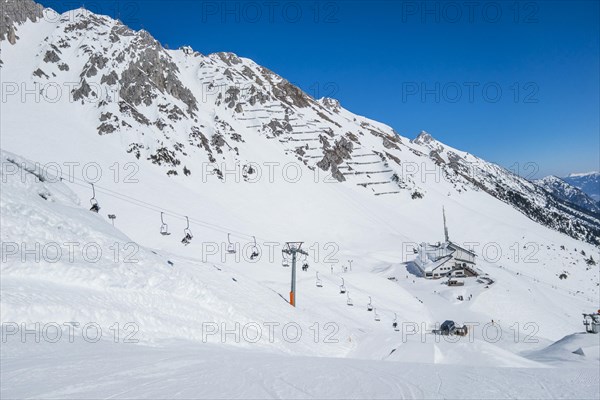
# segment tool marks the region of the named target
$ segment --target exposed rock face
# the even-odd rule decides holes
[[[9,43],[14,45],[18,39],[17,33],[18,29],[18,26],[29,20],[35,22],[43,16],[43,6],[40,5],[31,0],[5,0],[0,3],[0,41],[7,40]]]
[[[332,175],[337,181],[342,182],[346,180],[344,176],[337,167],[342,164],[344,160],[351,158],[353,147],[353,143],[349,141],[344,137],[340,138],[333,147],[330,146],[328,140],[323,137],[325,150],[323,159],[316,165],[324,171],[329,171],[330,169]]]
[[[135,43],[139,47],[137,61],[131,63],[123,73],[120,80],[121,92],[121,97],[133,105],[150,105],[157,96],[154,92],[155,88],[170,95],[186,104],[188,113],[192,114],[199,109],[197,102],[191,91],[182,84],[178,77],[179,69],[162,48],[149,34],[143,32]]]
[[[339,113],[341,109],[341,106],[338,100],[329,98],[322,98],[321,102],[325,108],[326,107],[329,110],[335,113]]]

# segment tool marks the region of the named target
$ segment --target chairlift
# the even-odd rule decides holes
[[[93,192],[93,195],[90,201],[91,206],[90,211],[97,213],[99,212],[100,208],[99,204],[95,197],[95,188],[93,183],[91,183],[92,188]]]
[[[282,252],[282,267],[290,267],[289,261],[287,257],[286,258],[286,254],[283,249]]]
[[[228,241],[227,252],[230,254],[235,254],[236,252],[234,243],[232,243],[230,239],[230,235],[228,232]]]
[[[190,229],[189,219],[186,215],[187,226],[184,230],[184,233],[185,235],[181,242],[185,245],[189,245],[193,237],[192,233]]]
[[[244,165],[243,169],[242,170],[242,175],[244,179],[248,179],[249,176],[253,171],[249,165]]]
[[[253,236],[253,240],[254,242],[252,250],[252,255],[251,253],[250,259],[252,260],[256,259],[259,255],[259,253],[255,236]]]
[[[374,320],[376,321],[380,321],[380,318],[376,311],[376,308],[372,309],[374,310]]]
[[[318,271],[316,271],[316,287],[320,287],[319,288],[323,287],[322,282],[319,277]]]
[[[342,285],[340,287],[340,294],[345,294],[346,292],[345,283],[343,278],[341,278],[342,280]]]
[[[168,225],[164,222],[163,215],[165,213],[161,212],[161,226],[160,231],[161,235],[166,236],[167,236],[172,234],[168,231]]]
[[[392,328],[393,327],[395,331],[399,331],[400,330],[398,326],[397,319],[397,315],[398,314],[394,313],[394,320],[392,324]]]
[[[373,311],[373,307],[372,303],[371,296],[369,296],[369,302],[367,306],[367,311]]]
[[[345,294],[347,294],[347,305],[349,306],[353,306],[353,304],[352,300],[349,296],[349,291]]]

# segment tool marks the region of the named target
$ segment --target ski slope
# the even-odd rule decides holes
[[[3,397],[68,398],[138,398],[161,399],[211,398],[216,399],[245,398],[251,399],[282,398],[360,399],[365,398],[441,399],[454,398],[483,399],[598,398],[597,370],[574,367],[552,368],[504,368],[419,364],[366,360],[283,356],[248,350],[234,350],[188,342],[176,342],[154,347],[100,343],[96,345],[87,344],[16,346],[3,353],[2,368],[12,368],[3,374],[3,389],[10,386],[12,390],[3,392]],[[20,371],[35,359],[35,373],[52,379],[43,379],[33,386],[19,376]]]
[[[206,263],[193,258],[140,246],[132,264],[104,252],[101,260],[90,262],[74,251],[74,261],[62,256],[58,262],[47,262],[48,254],[39,262],[22,259],[23,254],[3,255],[1,308],[3,324],[2,368],[3,394],[7,397],[182,397],[322,397],[329,398],[400,397],[415,398],[466,395],[494,398],[513,396],[503,382],[536,381],[540,388],[531,389],[531,397],[585,397],[598,392],[597,380],[592,383],[585,377],[597,371],[598,347],[594,347],[595,336],[587,335],[586,356],[573,356],[570,346],[558,352],[543,349],[563,332],[572,331],[574,323],[557,323],[565,316],[546,311],[544,319],[533,320],[539,328],[532,340],[516,335],[507,324],[513,321],[526,322],[528,313],[537,308],[585,307],[585,302],[569,294],[532,284],[502,269],[492,272],[498,281],[490,290],[475,284],[455,289],[442,287],[438,281],[425,281],[390,263],[382,254],[362,257],[355,252],[352,271],[345,273],[328,265],[312,265],[319,271],[324,287],[316,288],[312,269],[309,273],[299,272],[297,309],[290,307],[286,300],[290,270],[267,264]],[[102,249],[135,242],[100,216],[88,211],[86,206],[64,182],[37,181],[34,163],[3,151],[3,161],[26,166],[23,175],[3,172],[2,209],[3,241],[18,236],[25,243],[98,243]],[[428,333],[435,323],[447,318],[484,325],[492,314],[503,335],[492,343],[482,330],[456,344]],[[64,323],[70,321],[99,324],[104,335],[98,343],[88,343],[76,328],[72,344],[64,331],[57,344],[23,335],[23,329]],[[532,294],[521,312],[501,313],[506,303],[523,292]],[[562,378],[573,376],[586,384],[556,390],[558,375]],[[50,378],[34,383],[22,379],[22,371],[32,368]],[[355,306],[349,307],[338,289],[342,277]],[[370,295],[381,321],[375,321],[365,307]],[[291,322],[303,333],[286,334],[281,327]],[[135,343],[127,343],[128,323],[135,324]],[[240,335],[222,333],[227,329],[235,331],[236,323],[249,329]],[[457,293],[474,294],[469,303],[456,301]],[[395,332],[390,325],[395,313],[403,332]],[[119,323],[119,343],[114,343],[114,323]],[[271,338],[265,328],[268,323],[277,324]],[[428,376],[434,372],[438,378],[434,386]],[[122,371],[114,365],[136,365]],[[388,279],[391,275],[399,277],[397,283]],[[254,375],[252,366],[262,365]],[[156,362],[161,372],[152,372]],[[315,322],[319,336],[315,339]],[[259,371],[276,370],[275,374]],[[232,380],[238,385],[225,385]]]

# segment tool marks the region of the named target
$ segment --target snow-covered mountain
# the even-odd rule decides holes
[[[402,197],[403,192],[416,199],[426,194],[428,186],[443,178],[453,186],[448,193],[459,194],[467,190],[481,190],[511,205],[535,221],[591,243],[600,244],[600,222],[573,209],[571,205],[549,195],[538,187],[498,166],[446,146],[424,133],[412,141],[398,135],[392,128],[349,112],[333,99],[314,99],[275,73],[253,62],[230,53],[203,55],[187,47],[177,50],[167,50],[146,31],[133,31],[116,20],[81,9],[59,16],[48,9],[42,23],[22,26],[23,19],[39,19],[42,11],[31,1],[16,3],[8,0],[5,7],[7,25],[2,55],[4,63],[3,78],[7,84],[8,103],[19,101],[21,84],[34,87],[41,93],[35,101],[86,114],[86,124],[94,124],[94,134],[105,139],[104,143],[119,141],[117,151],[129,153],[132,159],[155,164],[170,176],[188,176],[191,182],[201,174],[209,163],[216,179],[224,179],[224,170],[233,168],[248,169],[254,163],[267,162],[283,153],[289,161],[298,163],[306,173],[317,170],[333,180],[362,188],[373,195]],[[11,11],[17,4],[19,13]]]
[[[578,188],[584,192],[593,199],[600,202],[600,172],[591,172],[587,173],[574,173],[561,179],[573,186]]]
[[[549,176],[534,182],[551,193],[557,198],[573,204],[573,205],[596,215],[600,213],[600,203],[593,199],[580,189],[568,183],[564,180],[555,176]]]
[[[581,313],[598,309],[600,224],[598,218],[499,166],[443,144],[424,131],[411,141],[387,126],[346,110],[335,99],[314,99],[270,70],[230,53],[202,55],[189,47],[168,51],[147,32],[131,30],[119,21],[81,9],[59,15],[30,1],[2,0],[1,50],[2,220],[1,312],[4,336],[12,340],[2,346],[3,397],[317,397],[321,398],[376,397],[464,397],[468,386],[473,397],[598,397],[597,365],[599,347],[592,336],[581,335]],[[482,280],[466,279],[464,287],[422,278],[412,267],[417,244],[444,240],[442,208],[452,242],[473,249]],[[22,323],[97,323],[105,332],[122,331],[121,339],[132,333],[123,327],[132,322],[142,346],[129,346],[106,339],[95,345],[63,343],[31,347],[6,331]],[[310,270],[298,272],[296,308],[289,306],[290,272],[281,251],[286,241],[304,241]],[[433,327],[448,319],[471,325],[474,335],[456,343],[431,334]],[[293,323],[300,325],[305,335],[292,342],[277,327],[274,340],[256,325]],[[257,341],[220,336],[238,323],[259,335]],[[77,250],[72,260],[69,244],[102,250],[96,260]],[[52,370],[58,361],[72,355],[65,370]],[[101,206],[98,215],[89,211],[91,196]],[[181,243],[187,228],[194,234],[188,246]],[[489,340],[488,333],[497,329],[501,334],[497,341]],[[205,323],[219,331],[206,337]],[[31,385],[30,377],[48,376]],[[393,322],[399,322],[403,332],[394,331]],[[405,326],[419,330],[406,336]],[[140,366],[130,371],[120,365]]]

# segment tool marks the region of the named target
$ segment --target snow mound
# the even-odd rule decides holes
[[[585,333],[575,333],[577,334],[568,335],[552,344],[540,350],[527,354],[527,357],[533,360],[551,364],[561,364],[565,362],[580,363],[589,364],[597,367],[600,361],[600,335]]]

